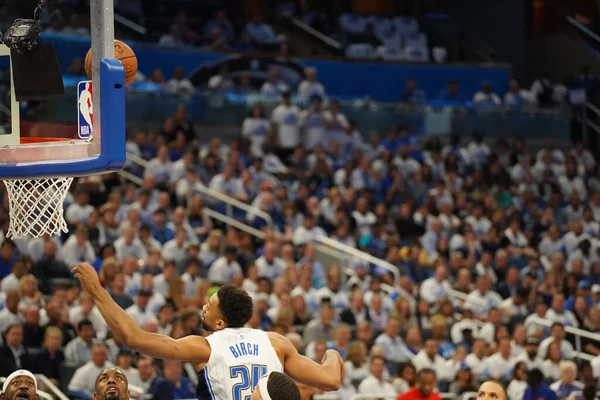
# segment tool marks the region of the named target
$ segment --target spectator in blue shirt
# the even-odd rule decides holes
[[[536,368],[529,371],[527,380],[528,386],[523,397],[523,400],[558,400],[555,392],[551,389],[549,385],[543,382],[544,378],[543,372]]]
[[[195,398],[196,385],[187,377],[183,376],[182,364],[181,361],[171,360],[165,360],[163,366],[164,378],[174,386],[174,399],[188,399]]]
[[[417,84],[415,78],[410,78],[406,80],[405,88],[405,92],[401,95],[400,100],[401,103],[413,105],[423,105],[426,101],[426,96],[424,91],[420,89],[417,89]]]
[[[4,278],[9,275],[12,271],[13,266],[17,260],[17,256],[16,245],[10,240],[5,240],[0,248],[0,278]]]
[[[459,87],[458,82],[454,79],[450,79],[447,83],[447,87],[441,90],[438,96],[438,100],[441,101],[447,102],[451,105],[461,104],[465,102],[465,98],[461,92],[459,91]]]

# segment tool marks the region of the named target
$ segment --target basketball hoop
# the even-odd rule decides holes
[[[45,234],[54,236],[68,231],[66,222],[63,215],[63,204],[74,177],[59,177],[55,178],[13,180],[3,180],[8,192],[10,225],[6,237],[12,239],[27,237],[39,237]]]
[[[7,189],[9,204],[9,228],[6,234],[6,238],[15,239],[26,237],[39,237],[45,234],[55,236],[68,231],[64,215],[63,204],[74,177],[53,177],[46,178],[5,179],[3,181]],[[71,139],[53,138],[22,138],[20,143],[25,144],[67,141]]]

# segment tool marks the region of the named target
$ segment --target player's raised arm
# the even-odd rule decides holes
[[[84,290],[92,296],[95,304],[113,333],[122,340],[127,347],[148,356],[161,359],[174,359],[182,361],[207,362],[210,356],[210,346],[204,337],[191,336],[176,340],[165,335],[156,334],[147,332],[140,328],[133,318],[126,313],[121,307],[117,305],[110,295],[101,285],[95,269],[89,263],[82,263],[71,270],[81,283]]]
[[[283,357],[284,372],[296,381],[300,383],[315,387],[325,391],[331,391],[338,390],[342,382],[344,368],[342,359],[339,353],[334,350],[327,350],[321,364],[319,364],[300,354],[289,340],[281,335],[273,332],[268,332],[269,337],[278,354]]]

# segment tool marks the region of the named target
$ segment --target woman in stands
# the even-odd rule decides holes
[[[527,380],[527,372],[528,370],[526,362],[520,361],[515,364],[512,378],[507,388],[508,400],[522,400],[526,389],[528,385]]]
[[[560,377],[561,348],[561,344],[557,341],[553,341],[548,347],[547,354],[545,360],[543,364],[543,373],[545,378],[549,380],[558,380]]]
[[[364,343],[359,341],[354,341],[349,345],[348,352],[344,365],[345,373],[345,378],[354,384],[363,380],[370,374],[366,356],[367,356],[367,349]]]
[[[397,393],[401,394],[407,392],[411,388],[415,386],[416,380],[416,369],[413,364],[409,363],[405,363],[398,371],[397,376],[392,383]]]

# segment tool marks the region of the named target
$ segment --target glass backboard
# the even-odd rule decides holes
[[[83,77],[80,82],[66,82],[64,97],[40,101],[16,102],[10,48],[0,44],[0,179],[18,179],[72,176],[83,176],[122,169],[126,161],[125,144],[125,92],[124,69],[121,63],[114,58],[114,23],[113,0],[90,0],[92,64],[92,82]]]

